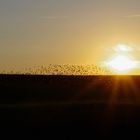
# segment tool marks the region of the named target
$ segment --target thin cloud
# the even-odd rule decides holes
[[[136,14],[138,15],[130,15],[124,17],[126,18],[140,18],[140,14]]]
[[[63,19],[67,19],[69,17],[67,16],[43,16],[45,17],[41,17],[41,19],[46,20],[52,20]]]

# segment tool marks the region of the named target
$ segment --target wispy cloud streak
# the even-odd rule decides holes
[[[130,15],[124,17],[126,18],[140,18],[140,14],[135,14],[137,15]]]
[[[69,17],[67,16],[43,16],[45,17],[41,17],[41,19],[48,20],[52,20],[63,19],[67,19]]]

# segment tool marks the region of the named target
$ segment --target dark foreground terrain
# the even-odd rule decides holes
[[[14,130],[16,127],[16,135],[18,130],[25,128],[24,133],[28,131],[29,134],[37,134],[44,135],[49,138],[50,134],[53,137],[59,137],[66,139],[79,139],[85,137],[85,138],[93,136],[100,137],[106,137],[113,136],[117,137],[128,136],[130,135],[134,138],[138,133],[140,126],[140,76],[50,76],[16,75],[0,75],[0,127],[4,130]]]

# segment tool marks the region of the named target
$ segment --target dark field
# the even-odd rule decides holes
[[[53,132],[55,137],[56,131],[61,136],[68,135],[72,140],[75,134],[79,137],[97,136],[102,137],[114,135],[119,136],[123,134],[123,136],[127,136],[131,134],[132,137],[136,136],[140,126],[140,76],[54,76],[12,75],[0,75],[0,124],[3,129],[12,128],[17,128],[20,130],[21,128],[30,129],[44,134],[47,136],[49,132]]]

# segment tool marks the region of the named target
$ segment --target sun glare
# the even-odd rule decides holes
[[[114,53],[114,57],[105,62],[107,67],[110,69],[111,69],[112,72],[118,74],[127,74],[131,72],[129,71],[131,71],[138,67],[138,61],[135,61],[134,56],[134,48],[128,45],[124,44],[119,44],[113,47]]]
[[[118,72],[121,72],[119,73],[124,72],[125,72],[125,73],[129,71],[131,69],[135,68],[136,66],[136,62],[128,57],[128,56],[123,55],[119,55],[117,56],[108,62],[109,67],[110,67]]]

